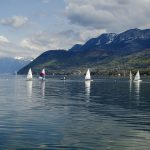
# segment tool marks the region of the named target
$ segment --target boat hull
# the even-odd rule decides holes
[[[85,81],[94,81],[91,79],[85,79]]]
[[[135,80],[132,82],[142,82],[142,80]]]

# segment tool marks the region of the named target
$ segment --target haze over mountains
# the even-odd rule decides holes
[[[89,39],[86,43],[82,45],[78,44],[75,45],[67,51],[68,50],[48,50],[42,54],[29,64],[21,69],[18,73],[23,74],[27,73],[28,69],[31,67],[34,73],[38,73],[42,68],[46,68],[46,72],[49,74],[55,73],[58,74],[75,74],[79,73],[83,74],[87,68],[91,68],[92,72],[96,74],[117,74],[118,72],[122,72],[131,70],[135,71],[139,69],[145,74],[149,74],[150,72],[150,29],[141,30],[139,29],[131,29],[119,34],[113,33],[106,33],[101,35],[96,38]]]
[[[3,57],[5,58],[0,58],[0,74],[12,74],[16,72],[20,69],[28,64],[33,60],[31,59],[30,59],[18,57],[13,58],[9,57]]]

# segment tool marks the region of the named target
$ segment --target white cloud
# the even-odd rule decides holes
[[[70,23],[89,28],[90,29],[104,29],[108,31],[109,32],[118,32],[126,30],[130,28],[134,28],[136,27],[141,28],[149,25],[150,24],[149,20],[150,16],[149,5],[150,7],[150,0],[99,0],[70,0],[65,0],[66,4],[66,15],[70,22]]]
[[[20,27],[24,26],[28,21],[28,18],[27,17],[19,16],[13,16],[13,17],[6,19],[1,19],[0,22],[1,25],[5,25],[17,28]]]
[[[94,29],[92,31],[86,30],[83,28],[79,28],[75,30],[67,30],[57,33],[52,33],[45,31],[41,32],[31,35],[30,35],[22,40],[20,43],[20,46],[25,49],[27,49],[33,53],[37,53],[35,54],[38,55],[47,50],[53,50],[62,49],[66,49],[66,50],[71,48],[74,44],[78,44],[76,43],[82,44],[90,38],[92,38],[100,35],[101,33],[105,32],[104,30]]]
[[[51,49],[56,49],[54,48],[58,47],[53,44],[55,43],[53,38],[52,37],[54,36],[51,37],[49,33],[45,32],[38,32],[40,33],[36,33],[32,35],[29,35],[29,37],[27,37],[22,40],[20,44],[21,47],[26,48],[33,50],[39,51]]]
[[[13,43],[9,42],[10,43],[0,44],[0,57],[13,57],[17,56],[30,58],[32,57],[36,57],[40,54],[38,53],[37,55],[35,50],[34,52],[29,49],[24,49],[21,47]]]
[[[36,56],[38,55],[34,55],[34,54],[31,50],[25,49],[24,49],[18,45],[14,43],[11,41],[10,41],[5,37],[1,35],[0,36],[0,57],[13,57],[17,56],[28,57]]]
[[[7,41],[6,43],[0,44],[0,57],[4,57],[2,56],[7,57],[11,57],[18,53],[17,47],[13,44],[9,42],[9,44]]]
[[[1,45],[3,43],[9,43],[9,40],[5,37],[1,35],[0,36],[0,41]]]
[[[91,38],[97,37],[97,36],[101,35],[101,34],[106,32],[106,30],[102,29],[94,29],[90,30],[81,28],[79,31],[81,32],[79,32],[80,36],[80,40],[81,38],[83,42],[82,43],[90,39]]]

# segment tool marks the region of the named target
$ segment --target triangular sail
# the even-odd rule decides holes
[[[90,70],[88,69],[85,76],[85,80],[91,80]]]
[[[135,76],[134,81],[136,81],[140,80],[140,74],[138,70]]]
[[[27,80],[32,80],[33,77],[31,68],[30,68],[27,75]]]
[[[132,80],[132,74],[130,70],[130,80]]]
[[[40,79],[45,79],[45,69],[42,69],[42,70],[39,76]]]

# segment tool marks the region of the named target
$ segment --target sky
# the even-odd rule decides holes
[[[133,28],[146,29],[150,28],[150,13],[149,8],[150,4],[150,0],[0,0],[0,57],[30,57],[35,58],[45,51],[49,50],[64,49],[69,50],[74,44],[81,44],[85,43],[88,39],[99,36],[103,33],[119,33],[127,30]]]

